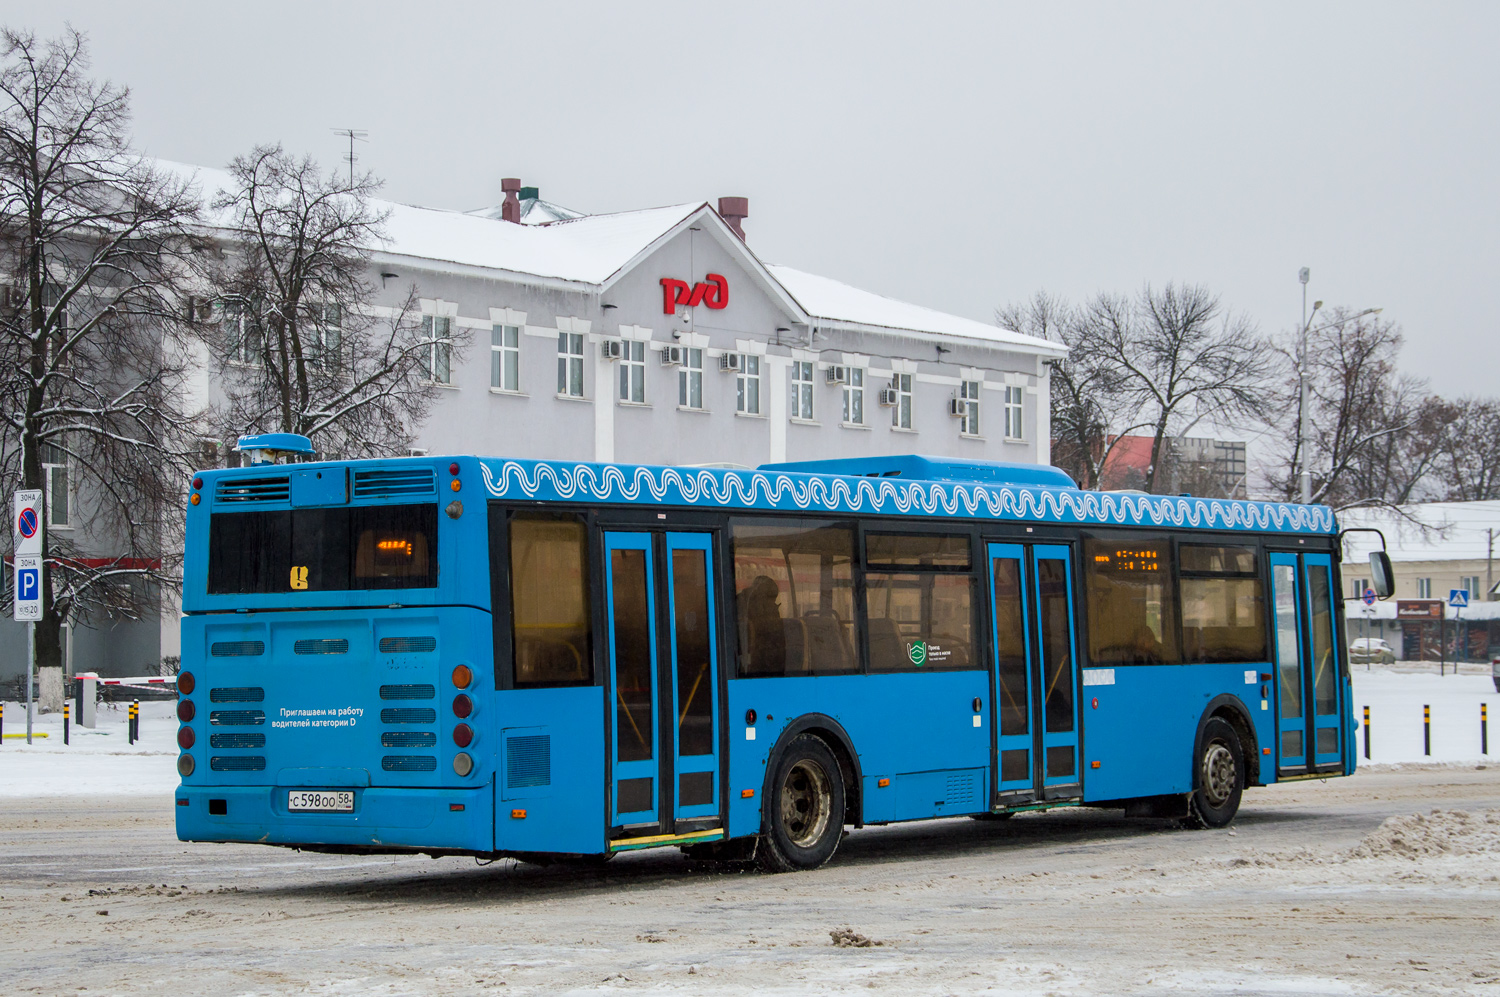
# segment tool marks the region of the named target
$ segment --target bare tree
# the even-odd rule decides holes
[[[179,406],[184,369],[179,294],[191,249],[186,232],[198,201],[189,186],[130,153],[128,90],[90,78],[86,38],[69,27],[59,38],[40,41],[31,33],[0,30],[0,271],[5,274],[0,322],[0,472],[14,485],[47,491],[51,517],[67,516],[77,528],[48,531],[42,618],[36,630],[37,659],[41,666],[60,666],[60,624],[99,611],[133,618],[155,608],[156,583],[173,584],[178,556],[177,529],[187,468],[183,456],[193,427]]]
[[[1443,439],[1437,461],[1437,468],[1440,478],[1447,486],[1443,494],[1447,501],[1472,501],[1500,499],[1500,403],[1492,399],[1460,398],[1448,406],[1443,418]]]
[[[1119,428],[1118,437],[1135,428],[1150,428],[1153,441],[1144,490],[1155,491],[1168,480],[1165,471],[1171,437],[1185,434],[1201,420],[1228,421],[1262,418],[1268,399],[1267,382],[1277,363],[1275,355],[1246,318],[1226,314],[1217,297],[1201,286],[1169,284],[1157,292],[1148,285],[1134,299],[1101,293],[1089,302],[1077,319],[1075,349],[1109,372],[1132,426]]]
[[[1413,499],[1438,456],[1437,438],[1443,422],[1441,403],[1427,395],[1423,382],[1400,374],[1398,360],[1403,338],[1397,325],[1374,316],[1351,316],[1345,309],[1333,309],[1328,320],[1308,333],[1307,360],[1309,434],[1301,440],[1297,431],[1302,405],[1294,360],[1296,343],[1290,338],[1278,347],[1290,375],[1278,397],[1283,441],[1273,470],[1266,475],[1272,488],[1286,501],[1296,501],[1303,466],[1310,470],[1312,501],[1342,508],[1374,504],[1402,504]]]
[[[228,404],[222,408],[220,433],[231,439],[241,432],[289,432],[311,437],[324,454],[346,458],[402,454],[434,398],[434,382],[445,382],[466,345],[465,335],[442,319],[420,317],[415,285],[398,308],[377,308],[369,255],[382,239],[387,215],[372,200],[381,185],[370,174],[323,173],[311,158],[297,159],[277,145],[258,147],[229,165],[234,184],[211,202],[229,234],[223,251],[206,269],[217,300],[219,323],[218,352]]]
[[[1064,300],[1041,291],[1027,301],[1006,305],[996,310],[996,323],[1004,328],[1061,343],[1070,348],[1067,357],[1051,362],[1050,385],[1050,411],[1052,463],[1068,472],[1083,489],[1097,489],[1104,461],[1123,433],[1143,426],[1121,424],[1122,410],[1129,405],[1122,393],[1123,380],[1118,369],[1105,361],[1082,331],[1077,310]]]

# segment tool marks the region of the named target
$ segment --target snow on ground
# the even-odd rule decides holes
[[[1500,694],[1496,693],[1487,665],[1467,665],[1457,674],[1437,675],[1435,663],[1403,663],[1367,670],[1357,665],[1352,673],[1356,719],[1368,704],[1371,711],[1371,759],[1363,759],[1363,731],[1357,744],[1361,766],[1433,763],[1473,763],[1500,756]],[[168,701],[141,702],[141,740],[130,746],[127,736],[127,703],[99,704],[97,728],[89,730],[73,724],[70,745],[63,745],[61,714],[37,714],[34,731],[49,734],[28,746],[21,738],[7,736],[0,747],[0,797],[111,794],[170,794],[177,787],[174,702]],[[25,733],[25,705],[8,701],[4,713],[5,735]],[[1480,704],[1487,704],[1497,720],[1488,755],[1481,752]],[[1422,706],[1431,706],[1431,755],[1423,754]]]
[[[61,713],[35,714],[33,734],[46,733],[46,738],[35,737],[29,746],[23,736],[26,729],[25,703],[6,702],[4,706],[4,738],[0,748],[0,797],[117,794],[171,794],[180,781],[175,768],[176,746],[175,701],[141,701],[141,738],[131,745],[128,738],[128,703],[99,704],[96,715],[97,725],[91,730],[72,723],[69,744],[63,744],[63,722]]]

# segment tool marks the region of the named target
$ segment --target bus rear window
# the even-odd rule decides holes
[[[435,504],[214,513],[210,525],[208,594],[242,594],[434,587],[437,582],[436,546],[437,508]]]

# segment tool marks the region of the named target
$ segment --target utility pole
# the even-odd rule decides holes
[[[1487,561],[1486,584],[1486,600],[1491,599],[1491,592],[1494,586],[1493,569],[1494,537],[1495,528],[1487,528]]]
[[[349,169],[350,185],[353,186],[354,180],[354,170],[356,159],[354,144],[356,140],[361,141],[367,141],[368,131],[358,129],[348,128],[346,129],[332,129],[337,134],[347,137],[349,144],[349,150],[346,156],[342,157],[349,163]]]

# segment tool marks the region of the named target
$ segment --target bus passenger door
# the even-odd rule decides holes
[[[655,721],[658,698],[656,657],[655,592],[651,533],[604,533],[604,550],[608,567],[605,588],[613,714],[611,810],[610,825],[657,825],[660,821]]]
[[[988,546],[996,660],[998,781],[997,802],[1008,805],[1080,795],[1076,654],[1070,556],[1067,546],[992,544]]]
[[[1342,767],[1341,677],[1335,636],[1331,556],[1324,554],[1272,553],[1270,557],[1277,679],[1278,743],[1278,773],[1288,775],[1317,770],[1335,770]]]
[[[711,534],[667,533],[665,538],[667,562],[672,738],[674,784],[673,821],[696,820],[719,815],[718,769],[717,690],[714,575]]]

